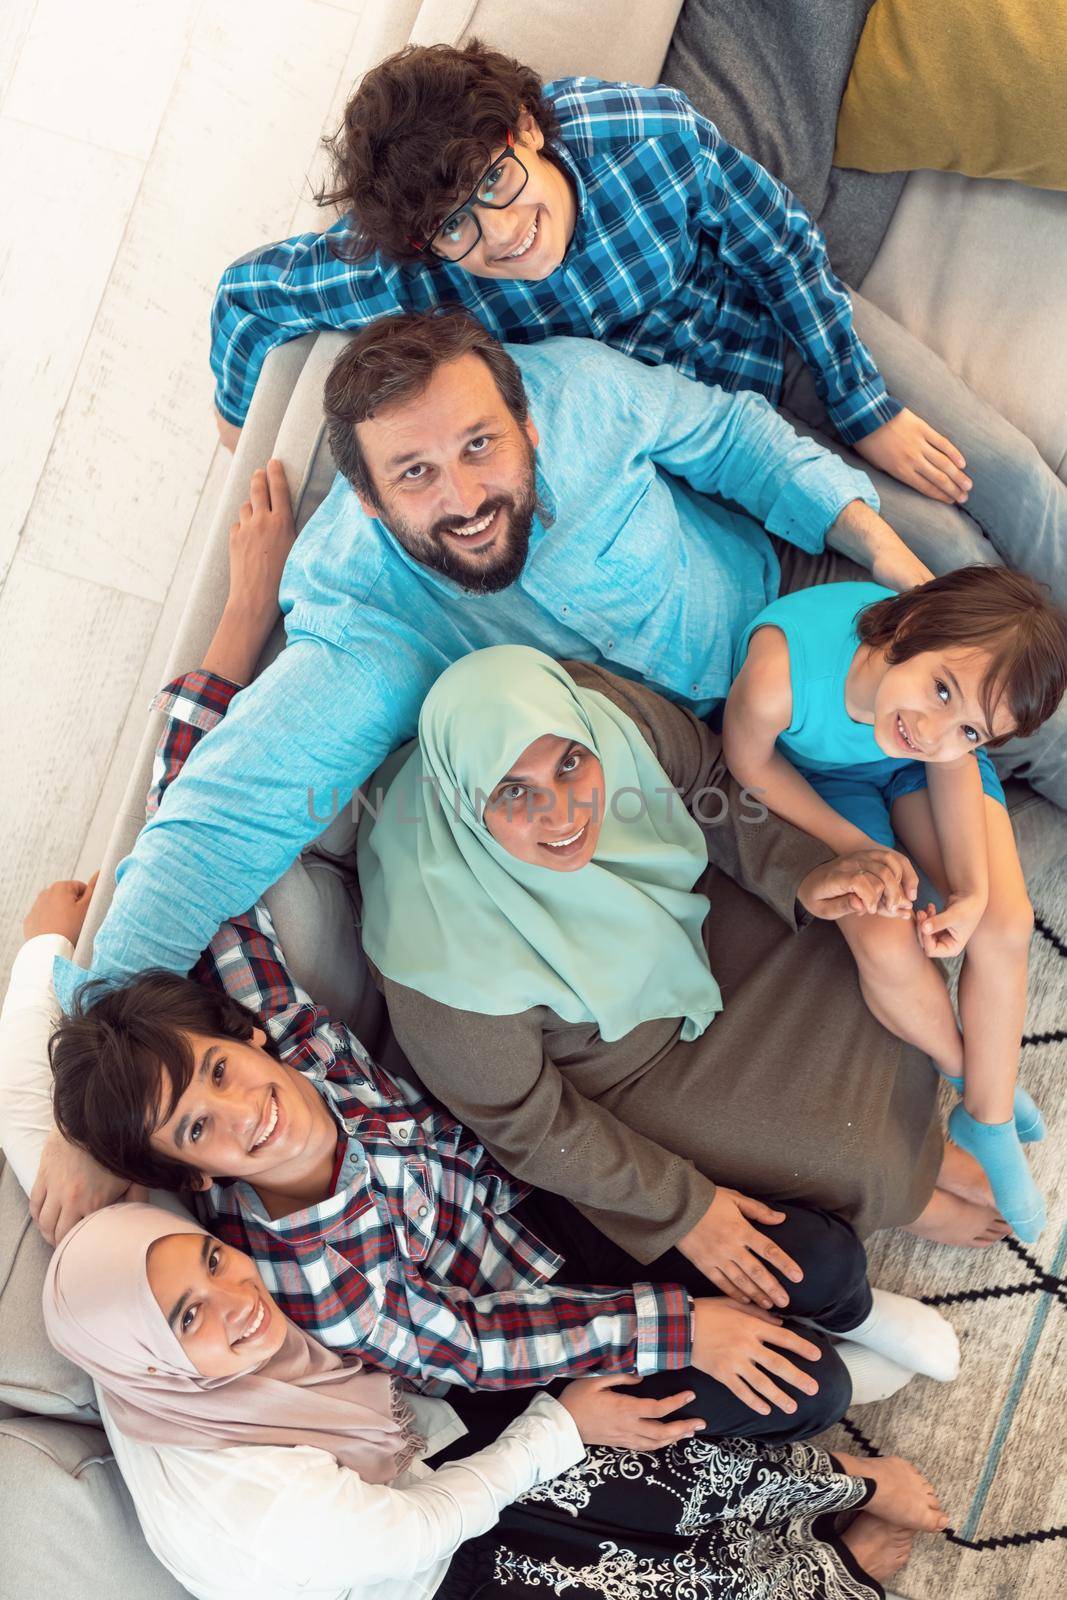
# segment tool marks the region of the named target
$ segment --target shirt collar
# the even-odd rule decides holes
[[[584,251],[589,227],[588,208],[588,190],[583,176],[572,154],[562,142],[552,146],[552,155],[571,181],[575,191],[576,203],[576,214],[575,227],[565,255],[557,271],[565,270],[572,259]]]

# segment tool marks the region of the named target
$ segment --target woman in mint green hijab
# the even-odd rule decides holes
[[[844,941],[821,921],[796,934],[806,911],[827,916],[863,876],[856,864],[828,862],[825,847],[762,808],[725,773],[719,735],[687,709],[589,662],[559,665],[535,649],[508,645],[475,652],[449,666],[425,699],[416,742],[395,753],[377,775],[360,828],[358,855],[364,902],[364,943],[399,1046],[416,1073],[512,1174],[536,1187],[526,1225],[585,1273],[571,1282],[613,1282],[671,1251],[672,1283],[694,1267],[719,1290],[767,1307],[812,1306],[822,1291],[812,1255],[845,1262],[846,1248],[804,1238],[814,1216],[834,1211],[862,1232],[911,1222],[930,1202],[942,1151],[929,1063],[882,1030],[861,1001]],[[571,1203],[558,1217],[545,1209],[558,1196]],[[610,1240],[627,1258],[600,1259]],[[592,1234],[578,1245],[575,1218]]]
[[[388,787],[378,819],[361,827],[359,853],[365,949],[381,973],[452,1007],[498,1016],[545,1004],[567,1022],[595,1022],[603,1040],[617,1040],[651,1018],[681,1018],[683,1039],[698,1038],[723,1005],[700,935],[709,902],[693,888],[708,864],[706,842],[634,722],[601,693],[579,687],[559,664],[527,646],[499,646],[472,653],[449,667],[426,696],[417,741],[388,762]],[[472,949],[492,953],[492,964],[471,957]]]

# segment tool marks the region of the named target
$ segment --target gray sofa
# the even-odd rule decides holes
[[[681,87],[733,138],[782,175],[823,221],[841,274],[939,349],[967,379],[1032,436],[1054,469],[1063,472],[1067,449],[1067,380],[1046,323],[1033,327],[1033,305],[1057,305],[1056,263],[1067,248],[1067,197],[937,174],[879,176],[834,172],[830,165],[836,109],[868,4],[857,0],[688,0],[677,26],[678,0],[656,0],[641,7],[639,25],[621,0],[473,0],[371,0],[365,17],[366,66],[407,41],[455,40],[474,32],[534,63],[548,76],[575,71],[652,82],[662,76]],[[91,1384],[46,1346],[38,1301],[47,1258],[10,1167],[0,1170],[0,1600],[52,1594],[78,1600],[109,1590],[129,1600],[166,1600],[183,1593],[145,1546],[94,1413]],[[167,676],[198,663],[214,629],[227,588],[227,536],[253,469],[273,454],[285,463],[300,527],[323,498],[334,474],[321,424],[321,383],[344,337],[333,334],[303,338],[274,352],[266,364],[172,651]],[[369,1047],[388,1054],[390,1043],[374,990],[366,984],[353,922],[347,824],[341,818],[271,892],[272,909],[286,953],[302,981],[338,1014],[352,1020]],[[138,832],[160,720],[152,714],[113,830],[78,957],[87,962],[116,868]],[[1013,797],[1021,848],[1030,871],[1067,849],[1065,819],[1019,787]],[[1031,239],[1027,296],[1007,293],[1017,271],[1020,234]],[[1004,306],[1012,305],[1011,364],[1002,360]],[[280,628],[263,661],[283,643]]]

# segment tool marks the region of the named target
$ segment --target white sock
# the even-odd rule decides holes
[[[901,1365],[876,1351],[847,1339],[836,1344],[835,1349],[849,1373],[852,1381],[852,1405],[863,1405],[887,1399],[909,1383],[915,1375],[914,1371]]]
[[[872,1311],[859,1326],[840,1333],[843,1339],[862,1345],[917,1373],[921,1373],[942,1382],[952,1381],[958,1376],[960,1359],[959,1344],[954,1329],[938,1311],[913,1299],[874,1287]]]

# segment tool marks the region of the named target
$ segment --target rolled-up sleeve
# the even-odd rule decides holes
[[[763,397],[748,391],[736,394],[691,380],[669,368],[636,368],[629,380],[631,388],[639,391],[644,416],[658,419],[650,456],[658,467],[688,481],[695,489],[735,502],[776,535],[812,553],[822,549],[827,532],[846,505],[857,499],[878,510],[879,496],[869,478],[814,441],[797,433]]]
[[[292,642],[254,683],[235,697],[223,721],[199,742],[117,872],[114,898],[96,938],[91,973],[57,963],[56,986],[60,1001],[67,1010],[79,985],[88,977],[127,978],[150,966],[187,973],[223,922],[246,911],[338,813],[397,741],[371,664],[363,658],[314,638]]]

